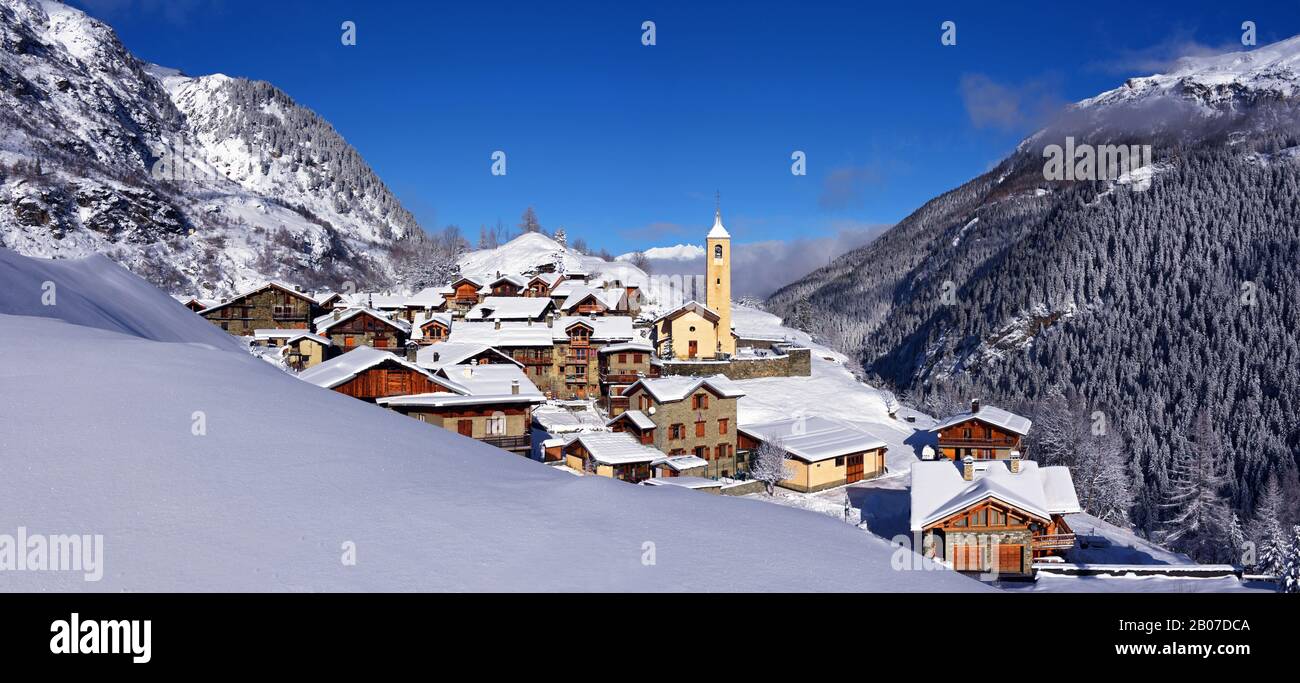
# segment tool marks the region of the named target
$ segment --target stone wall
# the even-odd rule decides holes
[[[754,358],[732,358],[728,360],[704,361],[662,360],[663,375],[709,376],[716,374],[722,374],[734,380],[775,377],[806,377],[811,375],[811,350],[806,348],[786,348],[780,350],[782,355]]]

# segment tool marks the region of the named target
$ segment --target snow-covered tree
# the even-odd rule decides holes
[[[643,251],[637,251],[632,254],[629,259],[629,263],[647,274],[652,273],[652,266],[649,259]]]
[[[1300,526],[1294,526],[1281,554],[1277,573],[1281,591],[1287,593],[1295,593],[1300,592]]]
[[[759,445],[753,457],[750,468],[750,473],[753,478],[763,482],[766,486],[768,496],[774,495],[775,484],[795,476],[792,466],[787,462],[790,456],[781,444],[780,439],[771,439]]]
[[[1112,432],[1096,436],[1085,431],[1081,441],[1070,450],[1078,455],[1071,470],[1081,505],[1088,513],[1113,524],[1125,527],[1128,523],[1134,501],[1131,486],[1131,479],[1127,465],[1123,441]]]
[[[554,236],[554,240],[562,246],[567,246],[567,233],[563,227],[558,227],[555,232]]]

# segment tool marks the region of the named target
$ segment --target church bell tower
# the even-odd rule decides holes
[[[731,252],[730,235],[721,222],[720,203],[715,213],[715,223],[706,238],[706,306],[718,314],[720,318],[717,332],[719,351],[728,354],[735,354],[735,339],[731,331]]]

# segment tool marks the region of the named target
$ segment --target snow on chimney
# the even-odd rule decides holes
[[[472,378],[473,374],[473,365],[465,365],[463,371],[463,378]]]
[[[501,322],[500,318],[496,318],[494,322],[494,329],[499,330],[501,329]]]
[[[405,348],[407,360],[413,363],[417,361],[418,344],[414,342],[408,342]]]
[[[963,479],[970,482],[973,478],[974,470],[974,457],[968,455],[963,458]]]
[[[979,399],[973,399],[971,402],[971,413],[974,414],[978,413],[980,410],[980,403]]]
[[[1021,454],[1018,450],[1014,450],[1009,453],[1010,472],[1017,475],[1021,469],[1021,464],[1022,458]]]
[[[520,384],[517,378],[511,381],[511,395],[518,395],[520,392]]]
[[[333,320],[338,321],[341,316],[341,310],[336,307],[333,311]]]
[[[925,445],[922,450],[922,460],[929,461],[935,460],[936,453],[934,448],[929,445]]]

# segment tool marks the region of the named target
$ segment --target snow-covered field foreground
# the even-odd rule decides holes
[[[597,477],[576,477],[297,380],[246,354],[241,345],[147,284],[100,257],[79,261],[38,262],[0,249],[0,415],[0,533],[103,535],[103,579],[88,583],[81,571],[0,571],[0,589],[12,591],[306,591],[391,590],[830,591],[971,591],[985,587],[949,571],[894,571],[887,542],[824,516],[752,501],[664,487],[640,487]],[[42,305],[52,282],[55,305]]]

